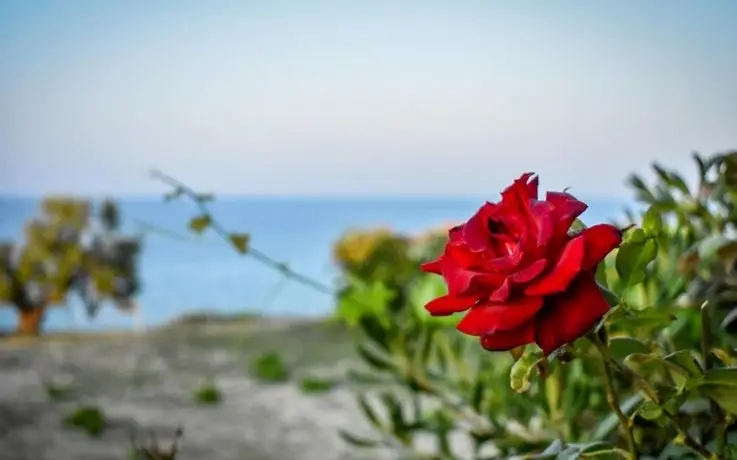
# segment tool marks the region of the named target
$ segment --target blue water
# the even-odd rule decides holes
[[[120,202],[124,232],[143,232],[142,222],[174,234],[144,232],[144,245],[140,260],[140,272],[144,287],[138,298],[143,321],[148,325],[159,324],[191,310],[216,310],[226,312],[254,311],[264,314],[325,315],[333,309],[333,298],[291,281],[274,295],[282,276],[250,258],[241,256],[214,235],[194,236],[186,231],[188,220],[197,213],[194,205],[187,201],[164,203],[158,198],[124,200]],[[329,284],[333,283],[336,275],[331,259],[331,244],[347,228],[389,226],[401,231],[414,232],[469,217],[482,204],[480,199],[302,199],[223,198],[211,204],[212,213],[228,230],[250,232],[252,246],[289,265],[294,270]],[[52,309],[46,323],[46,330],[128,328],[133,318],[112,308],[103,308],[94,321],[87,320],[79,305],[71,300],[69,309]],[[26,221],[37,212],[38,200],[0,197],[0,239],[18,238]],[[582,218],[587,224],[619,217],[624,203],[594,201]],[[15,325],[15,314],[11,308],[0,308],[0,328],[5,329]]]

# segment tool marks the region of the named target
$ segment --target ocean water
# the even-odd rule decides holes
[[[106,306],[93,321],[87,319],[80,305],[72,299],[68,308],[52,309],[45,323],[46,330],[130,328],[135,322],[151,325],[161,324],[189,311],[215,310],[225,312],[251,311],[267,315],[326,315],[332,310],[334,303],[330,296],[310,289],[293,281],[284,282],[281,275],[246,256],[242,256],[216,236],[208,233],[200,237],[187,232],[187,223],[196,213],[196,207],[187,200],[165,203],[159,198],[139,199],[120,200],[124,232],[143,235],[143,247],[139,263],[143,288],[138,297],[139,311],[137,319]],[[286,263],[294,270],[329,284],[334,283],[336,272],[331,260],[331,245],[340,234],[348,229],[387,226],[404,232],[419,232],[427,228],[467,219],[479,206],[483,199],[381,199],[223,198],[210,204],[213,214],[228,230],[250,232],[252,246],[276,259]],[[38,211],[38,200],[0,197],[0,239],[17,239],[21,235],[24,223]],[[583,219],[587,223],[608,221],[621,215],[625,201],[591,201]],[[0,328],[5,329],[15,326],[15,314],[11,308],[0,308]]]

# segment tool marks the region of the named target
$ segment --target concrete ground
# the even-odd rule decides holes
[[[351,342],[344,330],[321,322],[297,322],[286,320],[250,320],[231,324],[179,325],[140,334],[108,334],[96,336],[55,336],[29,342],[6,339],[0,341],[0,458],[7,460],[122,460],[130,457],[130,435],[147,436],[154,433],[163,445],[169,445],[178,426],[185,431],[178,460],[361,460],[399,459],[401,455],[385,447],[380,450],[359,450],[346,444],[337,434],[339,429],[347,429],[356,434],[370,435],[371,431],[355,403],[355,390],[341,384],[327,392],[306,394],[298,387],[299,376],[308,375],[339,379],[354,361]],[[275,384],[261,382],[248,374],[249,358],[263,351],[278,351],[294,371],[289,382]],[[103,410],[109,422],[109,428],[97,438],[64,426],[62,419],[82,404],[92,404]],[[206,381],[213,381],[224,396],[222,402],[215,405],[196,404],[192,393]],[[71,391],[63,398],[51,398],[43,383],[51,381]]]

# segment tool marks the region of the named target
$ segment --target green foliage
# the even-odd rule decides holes
[[[474,458],[483,458],[482,450],[493,444],[503,458],[631,458],[631,450],[650,458],[730,458],[726,441],[732,434],[737,397],[737,361],[730,324],[737,321],[732,305],[737,298],[737,241],[733,237],[737,220],[737,152],[706,159],[694,156],[700,175],[700,187],[693,193],[681,175],[654,164],[657,183],[651,188],[637,175],[628,180],[645,209],[640,220],[629,210],[634,228],[627,231],[622,245],[600,265],[596,277],[613,308],[596,332],[545,359],[533,345],[509,354],[492,354],[450,328],[459,318],[433,319],[422,308],[427,301],[445,293],[442,280],[419,273],[418,262],[432,260],[441,252],[445,236],[437,235],[434,245],[423,239],[425,252],[410,238],[381,231],[339,240],[335,253],[343,274],[344,289],[340,292],[337,316],[358,329],[357,348],[365,367],[349,373],[352,380],[388,388],[376,396],[360,392],[357,403],[376,433],[368,438],[345,430],[341,435],[346,442],[362,448],[391,445],[411,451],[419,434],[434,435],[440,459],[466,458],[449,446],[448,432],[461,427],[476,447]],[[405,242],[392,248],[402,254],[383,255],[399,268],[394,274],[384,268],[374,253],[377,242],[393,238]],[[407,272],[402,263],[409,259],[415,270]],[[581,231],[581,223],[570,232]]]
[[[195,390],[193,397],[195,402],[202,405],[214,405],[219,404],[222,400],[222,394],[214,383],[207,383]]]
[[[342,287],[338,295],[336,317],[352,328],[358,327],[362,317],[372,317],[386,324],[394,314],[409,314],[413,320],[431,325],[452,324],[458,319],[430,317],[424,310],[424,305],[433,298],[445,293],[443,280],[431,274],[418,272],[418,265],[436,253],[445,241],[445,233],[433,232],[413,238],[408,236],[394,233],[385,228],[361,232],[355,231],[348,232],[335,243],[334,257],[342,272]]]
[[[40,309],[65,302],[71,292],[78,295],[83,301],[90,316],[94,316],[102,303],[109,300],[121,308],[128,308],[132,299],[138,291],[137,257],[140,251],[140,241],[136,238],[123,237],[118,232],[120,213],[114,202],[106,200],[99,206],[99,213],[95,213],[92,203],[78,199],[62,197],[50,197],[42,201],[39,215],[26,224],[24,241],[15,244],[11,242],[0,242],[0,303],[10,304],[22,311]]]
[[[278,353],[268,352],[259,355],[253,358],[250,367],[250,372],[252,376],[263,382],[270,383],[278,383],[287,381],[290,375],[289,370],[286,364]]]
[[[299,383],[300,388],[303,393],[308,394],[322,393],[327,392],[333,389],[337,384],[334,380],[315,377],[313,376],[308,376],[301,379]]]
[[[83,431],[92,437],[96,437],[102,434],[107,427],[107,421],[104,414],[101,409],[95,406],[81,406],[64,418],[63,423],[65,426]]]

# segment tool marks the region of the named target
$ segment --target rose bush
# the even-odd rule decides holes
[[[569,229],[577,218],[587,209],[587,205],[566,192],[548,192],[544,200],[538,198],[538,177],[527,172],[502,192],[500,203],[487,202],[466,223],[450,229],[447,244],[443,253],[439,258],[422,266],[422,270],[443,276],[448,288],[448,293],[429,302],[425,307],[431,315],[442,316],[469,310],[456,327],[463,333],[481,337],[481,345],[489,351],[508,350],[535,342],[548,354],[583,335],[593,327],[609,309],[610,305],[596,284],[595,274],[597,266],[622,240],[622,230],[610,224],[600,224],[571,235]]]
[[[360,364],[348,373],[348,382],[358,384],[357,403],[374,430],[372,435],[341,431],[344,441],[365,449],[384,445],[407,455],[400,457],[446,460],[621,458],[651,460],[690,459],[737,460],[737,341],[734,336],[737,288],[737,151],[708,158],[693,155],[698,168],[698,187],[692,189],[679,174],[653,164],[658,183],[650,187],[636,175],[629,179],[644,213],[628,213],[634,228],[623,233],[618,225],[601,224],[588,228],[576,219],[586,206],[567,193],[550,193],[539,199],[536,178],[525,174],[503,193],[499,203],[487,203],[465,224],[453,227],[446,235],[416,238],[384,231],[343,238],[335,249],[341,277],[336,318],[353,327]],[[214,220],[198,195],[173,183],[196,201],[203,215],[194,219],[212,227],[240,251],[300,282],[329,293],[329,288],[293,272],[229,234]],[[436,443],[430,450],[419,440],[429,434]],[[419,271],[420,263],[438,257]],[[487,350],[508,350],[512,353],[492,353]]]

